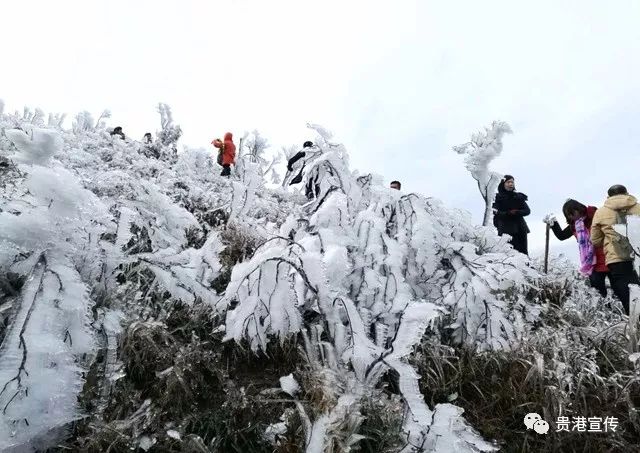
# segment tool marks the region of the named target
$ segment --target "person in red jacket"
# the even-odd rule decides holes
[[[232,139],[232,133],[228,132],[224,135],[224,140],[216,139],[211,142],[213,146],[219,149],[219,157],[218,162],[223,168],[221,175],[226,177],[230,176],[230,166],[235,164],[236,147]]]
[[[597,208],[593,206],[586,206],[576,200],[568,199],[563,206],[563,213],[568,224],[566,228],[562,229],[555,218],[551,218],[548,222],[556,238],[562,241],[574,236],[579,242],[581,265],[581,271],[589,276],[590,283],[592,287],[597,289],[604,298],[607,294],[605,279],[608,277],[611,284],[611,276],[605,260],[605,255],[603,247],[593,247],[593,254],[589,255],[588,244],[581,243],[581,239],[590,239],[591,224]]]

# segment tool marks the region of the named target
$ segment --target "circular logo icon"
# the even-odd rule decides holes
[[[539,420],[534,423],[533,428],[536,433],[541,434],[546,434],[549,430],[549,425],[546,421],[542,420]]]
[[[535,413],[528,413],[524,418],[524,423],[528,430],[529,429],[533,429],[536,422],[542,420],[542,418],[539,414]]]

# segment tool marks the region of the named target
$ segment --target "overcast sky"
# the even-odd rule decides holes
[[[104,108],[112,110],[111,126],[120,125],[135,139],[160,127],[155,105],[160,101],[170,104],[184,132],[184,145],[207,148],[211,139],[229,130],[237,134],[257,128],[276,146],[298,144],[312,136],[305,126],[308,121],[322,124],[350,149],[352,168],[403,181],[403,189],[441,198],[449,205],[468,209],[480,223],[483,206],[475,185],[451,147],[469,140],[470,134],[497,119],[508,121],[515,133],[505,139],[504,155],[492,166],[497,172],[515,174],[517,189],[530,195],[530,243],[534,253],[542,251],[544,240],[543,215],[552,211],[558,213],[567,196],[589,204],[601,205],[610,184],[625,183],[632,193],[640,193],[640,129],[640,1],[429,1],[425,0],[363,1],[245,0],[187,1],[26,1],[2,3],[2,50],[0,70],[0,94],[11,111],[27,106],[62,112],[90,111],[97,117]],[[552,251],[577,255],[575,240],[561,244],[552,238]]]

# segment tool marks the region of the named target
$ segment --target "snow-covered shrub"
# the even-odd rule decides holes
[[[306,416],[307,450],[319,451],[336,441],[331,431],[333,424],[342,423],[353,428],[361,414],[355,409],[369,388],[376,388],[385,372],[399,373],[400,389],[410,414],[405,423],[409,443],[441,446],[465,437],[470,449],[493,449],[458,420],[455,429],[437,440],[430,428],[435,413],[425,405],[417,389],[418,374],[404,359],[428,327],[453,331],[456,342],[491,349],[504,349],[515,345],[537,319],[539,310],[522,299],[509,303],[503,295],[507,290],[516,289],[537,272],[526,267],[526,260],[486,229],[474,227],[461,220],[462,214],[448,211],[436,202],[414,194],[403,196],[350,173],[347,167],[347,153],[343,146],[329,141],[330,135],[318,127],[317,149],[306,163],[308,168],[302,183],[312,180],[320,189],[313,199],[281,227],[279,234],[257,249],[252,259],[235,267],[222,304],[223,308],[237,299],[240,304],[227,315],[226,331],[228,339],[247,339],[254,349],[264,349],[272,336],[286,337],[299,332],[305,335],[305,351],[320,370],[334,378],[323,386],[336,394],[316,417]],[[443,406],[435,409],[437,417],[459,417],[458,411]],[[338,441],[343,444],[351,442],[348,436]],[[320,341],[321,332],[327,339]]]
[[[240,225],[231,225],[230,227],[222,231],[220,235],[221,242],[224,247],[218,254],[218,258],[222,267],[219,276],[212,282],[212,286],[219,294],[224,292],[230,280],[233,267],[237,264],[245,261],[250,258],[258,245],[258,241],[262,242],[264,239],[258,238],[249,230],[244,228]]]
[[[605,307],[614,301],[604,299],[584,281],[577,279],[571,263],[563,259],[551,260],[550,273],[536,280],[537,286],[526,293],[525,298],[539,298],[550,307],[541,318],[541,322],[517,348],[509,351],[489,351],[481,353],[467,348],[453,348],[425,338],[411,359],[422,375],[421,389],[427,400],[434,404],[441,402],[452,402],[464,408],[469,422],[481,432],[486,439],[498,439],[506,451],[519,450],[526,447],[534,451],[604,451],[614,446],[622,451],[633,449],[633,443],[640,430],[640,420],[635,413],[637,402],[634,396],[640,389],[638,369],[628,359],[624,329],[625,323],[620,313]],[[618,417],[620,425],[616,432],[595,438],[576,432],[555,432],[557,419],[561,417]],[[523,432],[522,419],[529,412],[536,412],[549,422],[551,429],[546,436]]]
[[[163,145],[168,146],[175,145],[179,139],[182,133],[180,127],[174,124],[171,109],[167,104],[160,103],[158,106],[158,111],[161,117],[161,131],[158,133],[158,137]]]
[[[13,297],[11,303],[12,318],[5,335],[0,353],[0,403],[3,415],[0,424],[0,446],[7,446],[24,441],[77,418],[76,397],[82,385],[83,358],[93,351],[94,340],[89,318],[91,303],[89,296],[90,289],[81,277],[77,259],[82,250],[88,251],[94,246],[89,238],[99,232],[98,223],[104,219],[105,211],[97,197],[82,187],[72,173],[50,160],[62,143],[55,132],[33,128],[30,136],[19,130],[5,130],[5,135],[15,147],[9,157],[19,163],[16,168],[20,175],[7,199],[3,199],[0,215],[0,242],[3,248],[1,267],[28,278],[19,294]]]
[[[73,131],[77,133],[83,131],[88,131],[93,129],[94,123],[93,117],[89,111],[83,111],[85,112],[78,113],[75,118],[73,122]]]
[[[268,177],[271,184],[279,184],[281,180],[277,167],[282,161],[283,153],[281,152],[269,157],[266,152],[270,145],[267,139],[261,135],[259,131],[255,130],[252,133],[245,133],[240,142],[241,146],[238,155],[238,166],[240,170],[246,161],[257,164],[259,172],[264,179]]]
[[[440,201],[415,194],[404,194],[384,188],[379,177],[349,171],[347,151],[322,126],[310,125],[319,135],[305,162],[302,185],[313,188],[310,200],[288,187],[266,189],[264,165],[247,155],[230,179],[219,177],[213,154],[198,148],[175,152],[180,133],[167,106],[160,105],[162,131],[154,144],[112,138],[86,114],[80,115],[71,131],[54,119],[43,129],[39,114],[0,115],[0,337],[0,411],[0,449],[28,444],[43,449],[55,442],[73,450],[93,451],[141,449],[147,451],[367,451],[493,451],[497,442],[515,442],[517,411],[535,405],[544,414],[577,413],[595,398],[602,411],[611,410],[615,396],[626,400],[614,410],[632,410],[637,370],[627,356],[621,315],[603,310],[604,301],[559,264],[546,277],[489,228],[474,226],[468,213],[447,209]],[[479,417],[491,402],[504,406],[495,413],[504,429],[490,429]],[[628,439],[625,434],[610,438],[622,446]],[[75,434],[65,441],[64,429],[72,426]],[[633,434],[635,418],[624,429]]]
[[[123,363],[123,373],[114,383],[100,419],[78,425],[79,434],[67,447],[92,452],[106,451],[110,446],[119,450],[154,447],[154,451],[188,451],[195,446],[203,452],[232,451],[272,452],[273,448],[265,433],[281,414],[295,407],[278,388],[280,376],[291,374],[303,366],[302,358],[294,342],[272,345],[265,354],[256,355],[239,345],[221,342],[222,334],[215,331],[218,321],[210,306],[174,304],[160,321],[138,322],[131,324],[123,334],[120,352]],[[292,430],[278,433],[273,442],[297,444],[296,432]],[[87,406],[93,402],[85,399]]]

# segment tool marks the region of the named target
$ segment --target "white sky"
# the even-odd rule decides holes
[[[315,121],[331,130],[350,149],[352,168],[383,175],[387,181],[400,178],[406,191],[415,191],[443,199],[448,205],[469,209],[480,222],[483,205],[474,183],[451,146],[467,141],[471,133],[499,118],[510,123],[515,134],[506,138],[504,155],[492,166],[497,172],[515,174],[518,189],[529,195],[532,214],[529,218],[531,249],[541,251],[545,239],[541,219],[549,211],[559,212],[566,197],[600,206],[610,185],[621,182],[640,195],[638,176],[640,137],[640,1],[410,1],[258,0],[174,1],[23,1],[2,3],[2,50],[0,70],[0,94],[11,111],[27,106],[68,113],[70,117],[85,109],[97,116],[105,108],[112,110],[111,126],[120,125],[135,139],[158,128],[157,101],[171,104],[176,122],[184,128],[184,144],[201,148],[228,129],[237,134],[257,128],[275,145],[300,144],[311,136],[304,124]],[[552,238],[552,251],[577,254],[574,240],[561,245]]]

